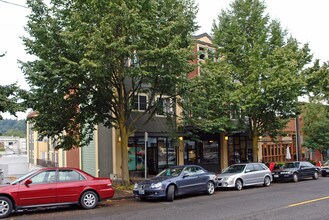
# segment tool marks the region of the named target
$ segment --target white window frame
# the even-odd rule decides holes
[[[134,99],[133,109],[137,111],[146,111],[148,107],[148,96],[145,94],[142,93],[140,94],[135,95],[137,96],[137,108],[135,108],[136,103]],[[145,109],[141,109],[141,106],[140,97],[146,97]]]
[[[162,102],[163,107],[162,105],[163,114],[159,114],[159,112],[156,112],[156,115],[159,116],[163,116],[163,117],[167,115],[168,114],[172,114],[174,113],[173,100],[172,98],[165,96],[159,97],[161,96],[156,96],[158,97],[155,97],[157,102],[159,102],[160,97],[162,100],[166,100],[166,103]],[[166,106],[168,100],[169,102],[169,107],[167,104]]]

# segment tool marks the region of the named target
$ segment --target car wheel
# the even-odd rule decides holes
[[[240,191],[241,189],[242,191],[243,185],[242,180],[241,179],[237,179],[235,183],[235,188]]]
[[[0,218],[4,218],[9,216],[11,214],[13,207],[12,201],[8,198],[3,196],[0,196]]]
[[[96,193],[92,191],[87,191],[83,193],[80,199],[80,205],[85,209],[92,209],[96,207],[98,202],[98,197]]]
[[[315,180],[319,178],[318,172],[315,171],[313,175],[313,179],[315,179]]]
[[[264,179],[264,186],[267,187],[271,185],[271,180],[269,176],[266,176]]]
[[[207,184],[207,188],[206,192],[208,195],[212,195],[214,193],[215,189],[214,183],[212,181],[208,181]]]
[[[294,173],[293,176],[293,180],[294,182],[298,182],[299,178],[297,173]]]
[[[175,194],[175,187],[174,185],[170,185],[167,190],[167,194],[166,197],[167,201],[172,202],[174,200]]]
[[[326,177],[326,172],[322,172],[322,176],[325,177]]]

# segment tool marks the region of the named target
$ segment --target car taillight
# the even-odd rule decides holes
[[[110,179],[107,184],[107,186],[111,187],[112,185],[112,181]]]

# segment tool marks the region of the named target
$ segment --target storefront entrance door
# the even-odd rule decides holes
[[[158,173],[157,170],[158,159],[157,154],[157,148],[155,147],[151,147],[147,149],[147,158],[148,174],[151,175],[156,175]]]

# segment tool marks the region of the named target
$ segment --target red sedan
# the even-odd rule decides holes
[[[9,216],[13,210],[26,209],[26,208],[46,206],[54,206],[72,204],[80,204],[85,209],[91,209],[96,207],[99,201],[110,198],[114,196],[114,190],[112,187],[112,181],[108,178],[97,178],[79,169],[73,168],[45,168],[32,171],[16,180],[9,185],[0,186],[0,219]]]

